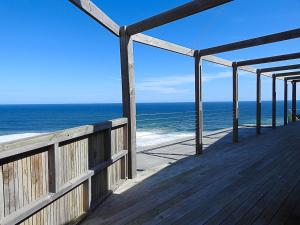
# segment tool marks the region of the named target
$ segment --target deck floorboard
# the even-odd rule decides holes
[[[115,224],[125,224],[129,225],[142,224],[146,225],[157,224],[203,224],[207,225],[224,224],[256,224],[284,224],[291,225],[300,223],[300,140],[298,136],[300,129],[300,123],[297,122],[286,127],[281,127],[275,130],[265,130],[261,136],[249,135],[242,135],[239,145],[230,144],[231,136],[230,132],[217,136],[208,136],[207,143],[204,154],[200,156],[188,156],[172,161],[171,165],[154,168],[149,168],[139,173],[138,178],[127,182],[100,206],[92,212],[82,224],[86,225]],[[194,145],[194,141],[187,141],[172,145],[168,145],[161,149],[157,148],[145,150],[147,154],[153,152],[155,157],[165,154],[169,155],[173,147],[180,156],[185,152],[192,152]]]

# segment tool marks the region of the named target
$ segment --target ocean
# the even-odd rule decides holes
[[[122,104],[60,104],[58,105],[0,105],[0,133],[3,141],[3,135],[11,135],[12,139],[16,137],[21,137],[33,135],[41,133],[47,133],[73,127],[84,125],[97,123],[108,120],[122,117]],[[137,103],[137,146],[146,146],[173,140],[179,138],[193,136],[195,125],[195,108],[194,103]],[[204,110],[204,131],[214,131],[220,129],[232,127],[232,102],[205,102],[203,106]],[[256,120],[256,102],[239,102],[239,120],[240,124],[255,124]],[[262,103],[262,124],[267,125],[271,125],[272,104],[269,100]],[[278,125],[283,124],[283,101],[277,101],[277,121]],[[289,101],[289,110],[291,104]]]

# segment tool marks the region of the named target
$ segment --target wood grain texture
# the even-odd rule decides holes
[[[238,94],[238,68],[236,63],[233,63],[232,67],[233,73],[232,82],[233,80],[233,130],[232,134],[233,138],[233,143],[237,143],[238,141],[238,133],[239,115],[239,111]]]
[[[257,134],[261,134],[261,71],[259,70],[257,71],[256,88],[256,132]]]
[[[300,64],[292,64],[294,65],[290,65],[282,66],[275,67],[263,68],[259,70],[262,72],[274,72],[287,70],[300,69]]]
[[[132,36],[133,41],[143,44],[158,48],[173,52],[188,56],[193,57],[194,55],[194,50],[169,42],[156,38],[140,33]]]
[[[127,133],[126,135],[128,143],[127,142],[129,152],[128,157],[128,166],[129,178],[136,178],[136,106],[135,87],[134,64],[133,42],[132,38],[128,33],[126,27],[122,27],[120,31],[120,47],[121,67],[122,89],[123,114],[124,117],[128,118],[128,122]]]
[[[114,35],[119,36],[119,34],[120,26],[115,22],[100,9],[93,3],[89,0],[68,0],[88,15],[107,29],[114,34]]]
[[[296,121],[297,109],[297,84],[296,82],[292,82],[292,121],[294,122]]]
[[[126,185],[115,195],[111,195],[104,204],[99,207],[83,221],[83,225],[101,225],[124,224],[128,225],[139,224],[147,225],[156,224],[196,224],[207,225],[226,224],[230,225],[235,224],[299,224],[299,206],[300,200],[299,196],[300,166],[299,162],[300,156],[299,148],[300,142],[298,136],[300,123],[293,123],[286,127],[281,127],[275,130],[270,129],[266,130],[262,129],[263,134],[259,136],[254,135],[255,129],[250,130],[248,138],[240,135],[241,142],[235,145],[231,143],[230,131],[220,139],[215,140],[206,150],[204,155],[200,157],[191,156],[156,171],[156,173],[148,171],[147,176],[142,179],[133,180],[131,185]],[[177,144],[183,151],[194,151],[194,141],[187,144]],[[217,137],[209,137],[213,139]]]
[[[300,75],[300,71],[293,71],[293,72],[279,73],[275,74],[276,77],[284,77],[295,76],[299,76]]]
[[[239,67],[242,66],[246,66],[258,64],[269,63],[273,62],[284,61],[289,60],[296,59],[300,58],[300,53],[292,53],[290,54],[280,55],[268,57],[255,59],[240,61],[241,62],[237,62],[237,64]]]
[[[284,81],[284,125],[285,127],[288,123],[288,83],[286,79]]]
[[[275,129],[276,127],[276,79],[275,75],[273,75],[272,80],[272,128]]]
[[[300,37],[300,29],[292,29],[294,30],[290,30],[278,33],[268,35],[254,38],[223,45],[218,46],[205,49],[201,49],[200,52],[201,55],[210,55],[225,52],[252,47],[278,42],[294,39]]]
[[[203,148],[203,112],[202,91],[202,61],[198,51],[195,51],[195,57],[194,55],[195,61],[195,108],[196,116],[195,120],[196,138],[196,153],[197,155],[202,154]]]
[[[128,35],[132,35],[160,26],[192,15],[212,8],[232,1],[233,0],[195,0],[165,12],[159,14],[136,23],[128,26]]]
[[[86,213],[90,212],[92,199],[96,199],[97,204],[101,203],[104,199],[123,183],[128,178],[127,169],[127,143],[125,135],[127,128],[125,120],[120,120],[110,121],[105,123],[105,129],[102,124],[100,129],[95,128],[94,132],[90,131],[81,133],[81,128],[79,128],[81,136],[77,133],[73,135],[72,131],[77,132],[78,128],[76,128],[51,134],[49,137],[53,137],[57,138],[45,143],[41,137],[12,142],[7,145],[10,151],[14,152],[13,145],[18,149],[22,142],[26,148],[27,143],[31,148],[19,154],[2,158],[0,166],[0,209],[0,225],[23,224],[38,225],[51,224],[71,224],[76,223],[82,219]],[[62,133],[69,134],[69,138],[58,139]],[[50,145],[48,145],[55,140],[63,140]],[[44,143],[45,147],[39,147]],[[37,142],[42,139],[42,143]],[[33,147],[32,143],[36,143]]]

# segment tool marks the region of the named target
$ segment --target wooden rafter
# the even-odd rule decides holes
[[[295,29],[283,32],[273,34],[255,38],[246,40],[218,46],[210,48],[200,50],[200,54],[203,56],[204,55],[210,55],[225,52],[242,49],[272,43],[288,40],[298,38],[300,37],[300,29],[298,28],[299,29]]]
[[[296,59],[300,58],[300,52],[296,53],[294,53],[282,55],[275,56],[263,58],[248,60],[237,62],[237,64],[239,67],[242,66],[246,66],[258,64],[269,63],[273,62],[284,61],[289,60]]]
[[[287,70],[300,69],[300,64],[293,64],[295,65],[291,65],[281,66],[275,67],[263,68],[259,70],[262,72],[271,72],[282,71]]]
[[[286,77],[285,79],[289,81],[299,80],[300,78],[300,76],[292,76],[290,77]]]
[[[195,0],[170,10],[151,17],[131,25],[127,26],[127,34],[132,35],[166,24],[192,15],[215,7],[232,1],[233,0]]]
[[[192,49],[181,46],[180,45],[165,41],[140,33],[132,36],[133,41],[147,45],[155,47],[166,50],[184,55],[192,57],[194,56],[194,50]]]
[[[287,77],[300,75],[300,71],[295,71],[293,72],[281,73],[275,74],[275,77]]]
[[[120,26],[115,22],[101,10],[95,5],[95,4],[88,0],[68,0],[91,17],[96,21],[102,25],[106,28],[111,32],[117,36],[119,36],[120,28]]]

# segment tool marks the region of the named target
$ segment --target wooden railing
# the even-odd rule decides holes
[[[27,225],[47,225],[70,224],[78,222],[93,208],[98,205],[123,182],[127,179],[128,170],[127,166],[127,119],[123,118],[96,125],[84,126],[53,133],[6,143],[0,145],[0,225],[22,224]]]

